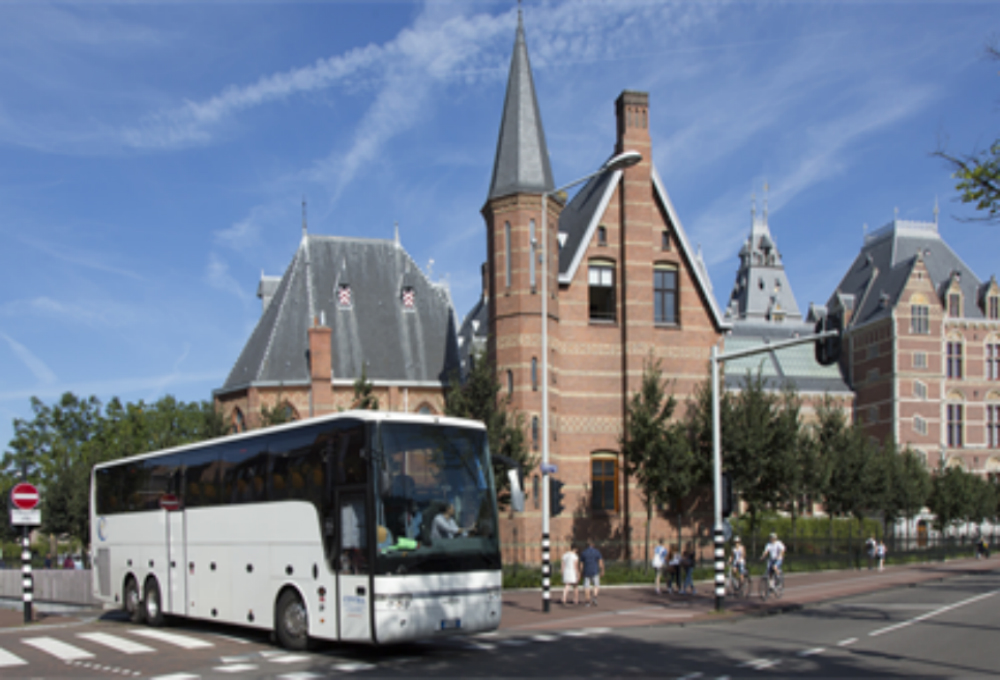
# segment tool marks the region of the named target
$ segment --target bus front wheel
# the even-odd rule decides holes
[[[308,617],[306,607],[297,593],[292,590],[287,590],[279,597],[276,614],[276,633],[281,646],[291,650],[305,650],[308,645]]]
[[[162,608],[162,601],[159,586],[155,577],[152,577],[147,580],[143,602],[146,621],[151,626],[158,627],[164,624],[164,614]]]
[[[141,624],[144,619],[144,609],[142,600],[136,580],[131,576],[126,580],[124,594],[124,606],[126,614],[132,623]]]

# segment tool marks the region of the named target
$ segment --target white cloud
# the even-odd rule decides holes
[[[251,301],[251,296],[237,280],[230,274],[228,263],[221,259],[216,254],[212,253],[209,256],[209,260],[206,268],[205,279],[208,284],[221,291],[233,294],[238,298],[245,303]]]
[[[38,381],[43,385],[51,385],[58,381],[54,372],[38,357],[34,354],[26,347],[16,341],[5,333],[0,332],[0,337],[5,340],[13,352],[21,361],[35,376]]]

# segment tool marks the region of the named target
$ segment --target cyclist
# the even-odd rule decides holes
[[[767,558],[767,574],[770,576],[772,572],[776,575],[781,575],[781,569],[786,548],[783,543],[778,539],[777,534],[772,532],[761,556],[761,559]]]
[[[729,559],[731,578],[742,580],[746,578],[747,573],[746,568],[746,552],[744,547],[741,542],[741,540],[738,536],[734,538],[732,551]]]

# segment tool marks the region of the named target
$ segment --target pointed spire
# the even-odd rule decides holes
[[[756,194],[754,191],[752,195],[751,216],[751,224],[752,226],[756,219]]]
[[[302,202],[302,234],[304,238],[307,234],[307,221],[306,200],[303,195]]]
[[[394,239],[396,247],[400,246],[399,228],[398,221],[395,221],[394,226]]]
[[[766,180],[763,187],[764,191],[763,210],[763,220],[766,226],[768,219],[768,198],[769,186]]]
[[[933,213],[934,215],[934,222],[935,226],[939,226],[939,210],[938,199],[935,195],[935,201]]]
[[[518,21],[492,178],[488,198],[493,198],[518,193],[542,193],[553,189],[554,185],[542,122],[535,92],[524,32],[523,18],[519,5]]]

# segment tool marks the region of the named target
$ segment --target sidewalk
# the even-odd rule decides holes
[[[598,607],[584,607],[581,588],[581,605],[560,605],[562,589],[553,589],[549,614],[542,613],[541,589],[504,592],[501,631],[507,633],[600,627],[609,628],[722,621],[745,615],[763,615],[798,609],[808,604],[970,573],[981,573],[1000,569],[1000,561],[964,559],[944,562],[888,567],[884,571],[852,570],[786,574],[783,598],[764,602],[756,593],[758,578],[754,578],[752,595],[745,599],[725,598],[725,612],[716,613],[712,582],[697,583],[698,595],[656,595],[652,585],[601,588]]]

